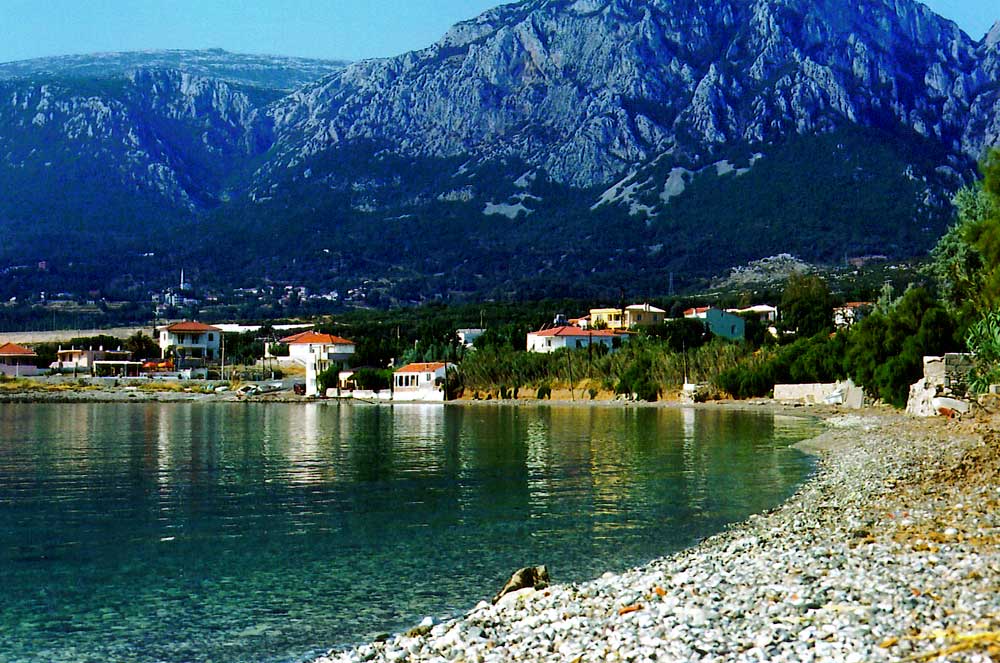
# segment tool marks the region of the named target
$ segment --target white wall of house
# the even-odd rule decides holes
[[[609,336],[588,334],[585,330],[578,335],[562,335],[558,336],[548,335],[541,335],[537,333],[528,333],[526,339],[526,348],[529,352],[550,353],[564,348],[573,349],[582,349],[594,345],[603,345],[610,350],[614,349],[613,337]]]
[[[352,344],[323,344],[319,343],[311,344],[303,343],[289,345],[289,356],[306,367],[306,396],[316,396],[320,394],[318,380],[319,375],[331,367],[335,366],[342,370],[349,367],[356,347]]]
[[[167,350],[172,347],[178,350],[183,350],[186,357],[200,357],[211,360],[218,359],[221,341],[221,332],[204,331],[198,332],[173,332],[163,329],[160,333],[159,343],[161,350],[161,357],[166,357]]]
[[[37,376],[41,370],[33,365],[28,365],[8,364],[0,363],[0,373],[7,377],[28,377]]]
[[[393,401],[443,402],[447,399],[443,383],[440,387],[437,382],[445,379],[447,369],[455,365],[448,364],[435,368],[431,368],[417,372],[403,370],[395,373],[393,377]]]

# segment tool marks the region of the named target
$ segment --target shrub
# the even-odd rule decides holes
[[[536,394],[538,400],[551,399],[551,387],[546,383],[544,383],[538,387]]]

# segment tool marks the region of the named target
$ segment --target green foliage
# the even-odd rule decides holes
[[[243,333],[224,333],[225,355],[227,364],[232,365],[240,364],[245,365],[251,365],[264,356],[264,343],[261,339],[262,335],[257,332],[248,331]]]
[[[340,369],[336,366],[332,366],[317,374],[317,387],[320,395],[325,396],[328,389],[338,388],[339,382],[339,375]]]
[[[153,339],[145,334],[140,330],[125,340],[123,348],[132,353],[133,360],[140,360],[160,357],[160,348],[157,342]]]
[[[832,300],[828,286],[822,278],[816,275],[803,275],[795,274],[788,279],[779,308],[782,317],[781,322],[782,328],[803,337],[811,336],[832,330]]]
[[[633,395],[640,400],[651,402],[657,402],[660,390],[652,375],[653,360],[649,354],[644,354],[636,358],[628,367],[620,377],[615,390],[616,394]]]
[[[652,338],[659,339],[665,342],[668,349],[673,352],[681,352],[685,350],[693,350],[702,346],[713,337],[707,330],[704,322],[696,319],[680,318],[668,320],[658,325],[644,329],[642,333]]]
[[[854,381],[864,387],[867,393],[895,406],[902,407],[906,402],[909,386],[922,376],[922,356],[937,355],[960,349],[955,339],[956,327],[952,316],[923,288],[914,288],[909,290],[888,314],[873,314],[851,329],[846,348],[845,365]]]
[[[929,270],[937,284],[943,301],[950,310],[958,314],[961,320],[970,321],[977,319],[990,310],[1000,307],[1000,150],[992,150],[980,166],[984,178],[975,185],[961,189],[954,199],[958,219],[955,224],[951,226],[932,251],[932,260]]]
[[[986,313],[983,317],[970,327],[966,336],[966,344],[969,350],[973,355],[973,371],[970,381],[970,388],[975,393],[985,393],[991,384],[1000,384],[1000,310],[994,310]]]
[[[392,384],[393,372],[388,369],[379,369],[367,367],[363,367],[354,371],[352,378],[358,389],[364,390],[379,391],[390,388]]]
[[[551,398],[551,386],[547,383],[542,383],[538,388],[536,393],[536,397],[538,400],[542,400]]]
[[[290,348],[287,344],[281,343],[271,343],[268,349],[271,356],[278,357],[288,357],[290,353]]]
[[[751,358],[737,366],[720,373],[714,381],[716,387],[736,398],[763,397],[773,390],[775,383],[822,383],[835,381],[847,377],[842,362],[845,346],[845,334],[838,334],[832,337],[822,333],[809,338],[800,338],[791,344],[775,349],[759,351]]]

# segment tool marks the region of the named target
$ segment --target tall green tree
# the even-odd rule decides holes
[[[138,360],[159,357],[160,353],[160,348],[155,340],[145,334],[141,330],[126,339],[123,345],[124,349],[130,351],[134,359]]]
[[[787,281],[782,298],[780,309],[782,330],[796,333],[799,337],[810,337],[832,329],[832,298],[826,281],[817,275],[793,274]]]
[[[967,322],[975,320],[987,311],[1000,307],[1000,150],[993,150],[980,166],[982,180],[960,190],[953,201],[957,212],[957,219],[932,251],[931,273],[937,283],[942,299],[948,308]]]

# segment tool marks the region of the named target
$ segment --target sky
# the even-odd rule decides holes
[[[234,52],[353,60],[390,56],[427,46],[437,40],[452,24],[475,16],[500,2],[496,0],[0,0],[0,62],[56,55],[129,50],[222,48]],[[1000,17],[1000,0],[924,0],[936,12],[957,22],[973,39],[980,39]]]

